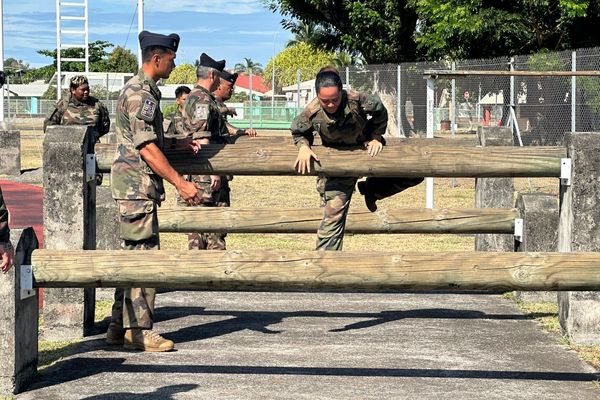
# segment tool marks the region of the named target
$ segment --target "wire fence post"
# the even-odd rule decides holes
[[[576,77],[572,75],[571,80],[571,132],[576,132],[576,95],[577,97]],[[571,70],[574,72],[577,71],[576,62],[577,56],[576,51],[572,51],[572,66]]]
[[[512,74],[510,77],[510,104],[509,125],[512,131],[514,128],[514,122],[512,117],[511,119],[515,105],[515,89],[514,91],[515,78]],[[510,61],[510,71],[514,71],[515,69],[515,58],[511,56]]]
[[[457,123],[456,116],[456,80],[453,78],[451,81],[451,113],[450,117],[451,123],[451,135],[454,140],[456,131],[456,121]],[[456,185],[456,178],[452,177],[450,183],[451,188],[454,188]],[[452,71],[456,71],[456,63],[454,60],[452,63]]]
[[[433,138],[434,122],[434,92],[435,84],[433,78],[429,77],[427,80],[427,127],[426,138]],[[426,208],[432,209],[434,206],[434,182],[432,177],[426,177]]]
[[[350,79],[349,66],[346,66],[345,71],[346,76],[346,80],[347,88],[350,89],[351,87],[350,83]]]
[[[250,69],[249,74],[249,90],[250,104],[249,108],[250,114],[249,124],[250,128],[253,128],[253,84],[252,86],[253,80],[253,76],[252,69]]]
[[[396,112],[397,132],[397,136],[400,137],[405,136],[402,126],[401,120],[402,116],[401,109],[402,105],[401,84],[401,66],[400,63],[397,67],[397,101]]]

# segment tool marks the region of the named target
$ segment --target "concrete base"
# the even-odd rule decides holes
[[[32,227],[23,230],[15,229],[11,231],[13,245],[16,249],[15,267],[0,277],[0,397],[12,398],[11,396],[23,390],[33,379],[37,373],[38,350],[38,291],[35,289],[35,295],[24,300],[20,300],[20,271],[23,265],[31,265],[31,252],[38,247],[38,242]]]
[[[512,178],[481,178],[476,180],[476,207],[481,208],[512,208],[514,200],[514,184]],[[509,234],[477,234],[475,237],[475,251],[501,251],[512,252],[514,248],[514,236]],[[513,146],[513,140],[512,132],[509,128],[503,127],[494,127],[486,128],[480,127],[478,134],[482,146]]]
[[[561,187],[561,201],[558,251],[563,252],[600,252],[600,180],[597,175],[600,170],[600,133],[578,132],[566,134],[565,141],[568,156],[572,161],[572,168],[571,185]],[[600,292],[560,292],[559,297],[559,314],[561,326],[564,334],[574,342],[580,344],[600,344]]]
[[[558,241],[558,230],[559,216],[558,197],[543,193],[523,193],[518,196],[515,206],[519,211],[524,221],[522,241],[515,241],[515,252],[552,252],[557,251]],[[536,292],[529,292],[515,291],[514,294],[517,299],[527,302],[557,302],[557,292],[544,291]]]
[[[5,175],[18,176],[21,172],[21,160],[20,131],[15,130],[1,131],[0,129],[0,175]]]

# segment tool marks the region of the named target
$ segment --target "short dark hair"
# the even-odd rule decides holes
[[[142,50],[142,62],[144,63],[149,62],[154,54],[157,54],[161,56],[168,53],[173,51],[169,49],[162,46],[150,46],[143,49]]]
[[[191,91],[189,87],[183,85],[176,88],[175,93],[176,98],[178,99],[184,94],[189,94]]]
[[[318,73],[315,80],[315,88],[318,95],[321,88],[328,87],[337,87],[341,92],[343,85],[339,74],[330,70],[325,70]]]

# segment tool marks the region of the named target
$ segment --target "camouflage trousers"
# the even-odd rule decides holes
[[[344,178],[319,176],[317,179],[317,190],[321,196],[324,215],[317,233],[316,250],[342,250],[344,233],[348,211],[357,178]]]
[[[119,200],[118,204],[120,216],[120,233],[122,250],[158,250],[160,246],[157,212],[157,204],[152,201],[127,201]],[[112,310],[111,321],[122,326],[126,329],[135,328],[152,329],[155,298],[155,288],[117,288],[115,292]]]
[[[200,176],[192,175],[185,178],[195,183],[203,189],[203,196],[204,202],[196,207],[230,207],[230,189],[228,183],[228,178],[224,176],[221,177],[221,188],[217,191],[213,191],[210,187],[210,176]],[[188,250],[226,250],[226,240],[225,242],[226,233],[207,233],[193,232],[188,234]],[[187,203],[183,202],[178,196],[177,200],[178,206],[191,207]]]

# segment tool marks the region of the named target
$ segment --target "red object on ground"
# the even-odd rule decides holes
[[[33,227],[39,242],[40,248],[43,248],[43,188],[34,185],[24,184],[6,180],[0,180],[0,184],[5,202],[10,214],[9,224],[10,228],[18,228]],[[42,309],[43,297],[43,292],[40,288],[39,308]]]

